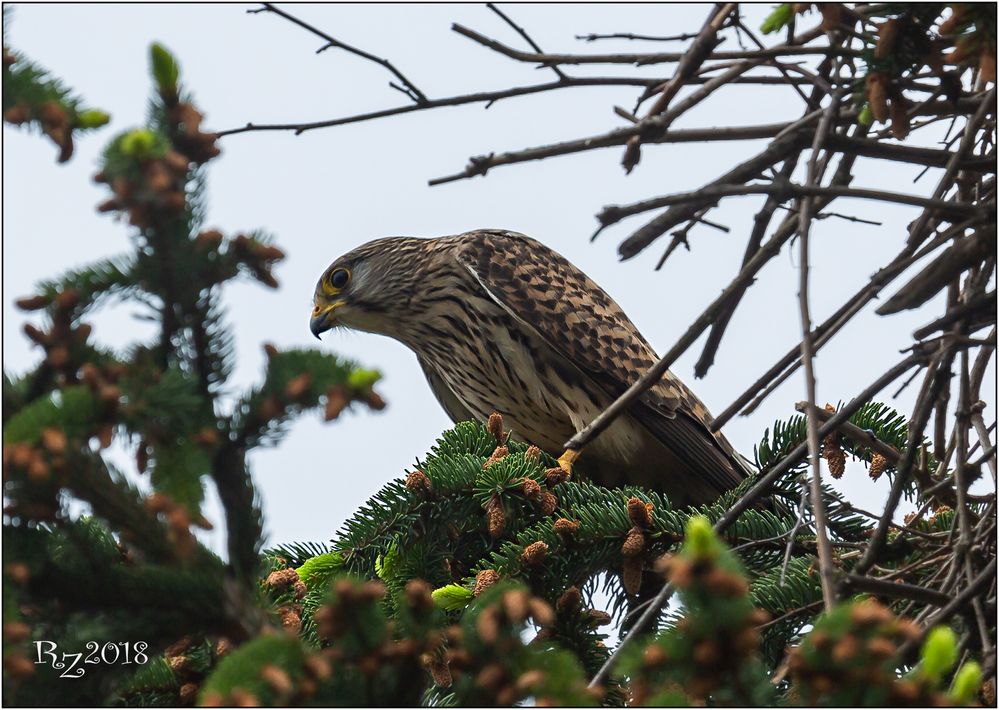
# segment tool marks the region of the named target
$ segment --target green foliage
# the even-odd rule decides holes
[[[151,69],[159,91],[166,94],[176,94],[179,75],[179,67],[173,55],[162,45],[158,43],[153,43],[150,49]]]
[[[928,634],[923,646],[921,656],[921,663],[918,669],[918,674],[933,683],[939,683],[940,679],[954,667],[958,659],[958,640],[952,629],[948,627],[936,627]]]
[[[297,682],[295,661],[304,657],[304,641],[282,632],[297,608],[299,585],[277,591],[259,585],[257,570],[284,566],[294,557],[318,605],[343,560],[320,545],[291,546],[261,558],[262,522],[246,454],[285,429],[297,415],[324,404],[333,392],[349,401],[380,402],[372,389],[379,375],[331,355],[298,349],[281,352],[268,345],[269,363],[262,383],[242,394],[221,388],[232,368],[232,341],[221,306],[221,287],[242,275],[276,287],[271,270],[284,254],[260,231],[226,237],[216,230],[203,231],[205,182],[200,166],[218,154],[214,135],[200,130],[201,116],[181,87],[177,63],[158,45],[151,53],[157,84],[148,125],[121,133],[105,148],[98,178],[113,194],[99,209],[126,218],[134,247],[126,254],[100,260],[39,284],[36,294],[17,301],[25,310],[44,311],[44,327],[29,324],[24,331],[45,353],[36,367],[20,376],[4,372],[4,558],[4,689],[9,702],[33,705],[189,705],[203,683],[207,692],[227,692],[238,683],[261,698],[281,697],[282,681]],[[30,661],[32,639],[50,639],[69,652],[84,651],[87,643],[143,642],[150,662],[135,672],[134,664],[103,667],[74,682],[58,680],[58,668]],[[94,328],[84,320],[111,296],[142,307],[156,327],[152,338],[115,352],[94,342]],[[29,63],[20,59],[4,69],[4,101],[57,101],[84,126],[95,127],[105,121],[98,111],[76,111],[80,102]],[[210,526],[201,511],[208,477],[222,501],[228,549],[224,560],[206,548],[191,528]],[[142,486],[109,463],[102,452],[116,440],[134,455]],[[244,677],[249,664],[265,658],[282,666],[252,683]],[[220,664],[223,649],[239,647]]]
[[[785,27],[793,20],[795,12],[793,4],[789,3],[784,3],[777,6],[761,25],[760,29],[765,34],[771,34],[779,31]]]
[[[219,151],[181,82],[179,64],[164,47],[150,50],[154,91],[148,124],[119,134],[104,151],[99,177],[112,195],[100,208],[130,223],[133,250],[45,281],[21,307],[44,311],[45,329],[25,329],[46,354],[36,368],[22,375],[4,374],[4,690],[17,704],[210,705],[429,705],[812,704],[972,702],[981,688],[981,668],[972,660],[953,673],[958,647],[952,630],[933,631],[915,668],[899,652],[919,631],[878,603],[849,601],[816,618],[823,599],[814,566],[816,543],[809,519],[796,527],[797,470],[775,484],[773,499],[745,512],[719,536],[712,527],[752,485],[751,479],[709,505],[678,509],[664,495],[633,487],[610,489],[568,478],[547,453],[509,439],[499,420],[461,423],[446,431],[406,477],[389,482],[341,526],[331,543],[292,543],[261,552],[264,523],[246,457],[256,446],[276,444],[295,416],[322,407],[329,421],[354,402],[382,406],[373,389],[381,375],[335,355],[266,345],[267,365],[259,384],[241,392],[225,386],[233,365],[232,335],[224,320],[221,289],[240,276],[276,287],[272,270],[284,256],[267,234],[205,231],[204,169]],[[68,687],[28,658],[29,642],[42,637],[79,650],[88,641],[144,640],[151,660],[140,668],[115,667]],[[656,626],[637,638],[602,688],[588,689],[587,682],[611,655],[601,629],[667,579],[679,590],[680,604],[662,611]],[[116,353],[95,343],[85,318],[112,297],[141,305],[157,327],[154,337]],[[844,572],[849,572],[871,525],[831,488],[823,488],[832,546]],[[900,450],[906,445],[907,422],[893,409],[871,402],[850,420]],[[191,526],[208,526],[201,512],[208,478],[222,502],[228,549],[219,557],[200,543]],[[904,535],[879,564],[879,572],[916,584],[934,574]],[[797,416],[766,433],[755,455],[764,471],[805,439],[804,420]],[[115,440],[135,454],[143,489],[107,461],[102,451]],[[940,510],[911,524],[925,539],[944,540],[953,527],[954,511]],[[55,93],[74,107],[71,95],[37,72],[27,88]],[[781,5],[764,28],[775,32],[793,20],[793,5]],[[74,112],[80,127],[101,124],[99,111]],[[852,456],[869,462],[872,452],[843,439]],[[926,605],[904,602],[916,614]]]
[[[65,162],[72,156],[74,134],[90,131],[105,125],[111,120],[107,113],[97,109],[85,108],[81,99],[60,81],[36,63],[12,52],[7,45],[7,32],[10,22],[10,14],[5,7],[4,24],[3,70],[2,89],[2,108],[5,122],[14,125],[31,127],[47,135],[60,149],[59,162]]]

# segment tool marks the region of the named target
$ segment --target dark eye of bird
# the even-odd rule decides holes
[[[329,281],[331,286],[337,289],[343,289],[349,281],[350,275],[348,271],[344,269],[336,269],[331,275]]]

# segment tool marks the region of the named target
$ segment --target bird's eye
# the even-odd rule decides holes
[[[350,279],[350,272],[345,269],[336,269],[331,274],[329,278],[329,283],[334,289],[341,290],[346,287]]]

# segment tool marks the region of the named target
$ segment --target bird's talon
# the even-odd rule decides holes
[[[557,461],[560,468],[565,471],[567,475],[571,476],[573,463],[579,458],[580,452],[573,449],[566,449],[563,454],[559,457]]]

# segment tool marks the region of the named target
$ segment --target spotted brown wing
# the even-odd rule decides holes
[[[462,235],[455,252],[460,262],[471,272],[492,298],[517,320],[533,330],[556,351],[602,387],[610,396],[618,396],[659,358],[621,308],[604,291],[566,259],[535,240],[518,233],[495,230],[482,230]],[[728,444],[715,438],[707,428],[708,413],[701,402],[670,372],[662,380],[644,393],[630,414],[690,466],[695,474],[720,492],[735,486],[745,475]]]

